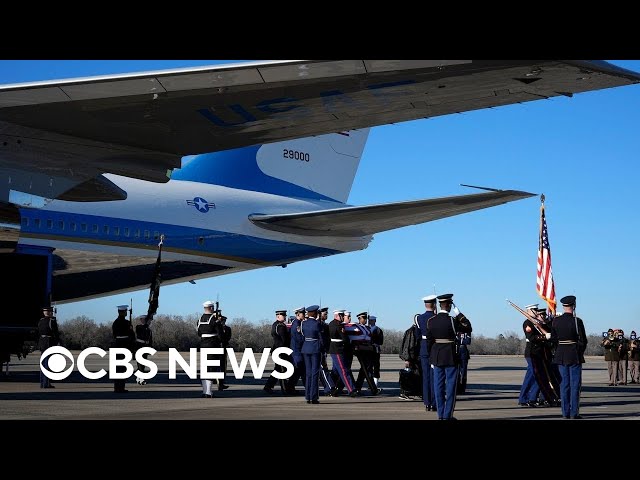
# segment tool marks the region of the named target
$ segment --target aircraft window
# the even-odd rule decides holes
[[[83,232],[87,232],[87,224],[85,223],[81,223],[81,231]]]
[[[135,233],[135,237],[138,238],[141,236],[141,231],[140,229],[136,229]]]
[[[158,231],[154,231],[154,239],[157,240],[159,239],[159,233]]]
[[[76,231],[76,223],[74,222],[70,222],[70,228],[72,231]]]
[[[62,220],[58,221],[58,227],[60,230],[64,230],[64,221],[60,221]]]
[[[120,228],[116,226],[117,227],[114,227],[113,233],[115,236],[119,236],[120,234]]]
[[[29,218],[25,217],[23,218],[22,219],[22,225],[25,226],[29,226]]]
[[[39,218],[35,218],[37,219],[34,219],[34,225],[35,227],[40,228],[41,224],[41,220]]]
[[[204,237],[199,237],[197,241],[198,245],[204,245]]]
[[[130,232],[128,227],[125,227],[123,232],[125,237],[129,237],[130,236]]]
[[[97,224],[93,224],[92,228],[92,232],[94,233],[98,233],[99,229],[98,225]]]
[[[109,233],[109,227],[108,225],[104,225],[103,228],[103,234],[108,235]]]
[[[53,228],[53,221],[50,219],[48,219],[47,222],[47,227],[51,229]]]
[[[145,239],[149,239],[150,237],[150,231],[145,229],[144,234]]]

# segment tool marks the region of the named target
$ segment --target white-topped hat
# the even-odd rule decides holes
[[[345,313],[344,309],[337,309],[333,311],[334,316],[336,314],[343,314]]]
[[[119,305],[117,308],[118,311],[127,311],[129,307],[128,305]]]
[[[525,311],[526,310],[531,309],[537,309],[539,304],[537,303],[535,304],[531,304],[524,306]]]
[[[208,300],[203,303],[203,307],[213,307],[215,305],[213,301]]]
[[[345,316],[349,316],[351,315],[351,311],[349,311],[345,310],[344,313]]]
[[[435,303],[437,296],[435,295],[429,295],[422,298],[422,301],[425,302]]]

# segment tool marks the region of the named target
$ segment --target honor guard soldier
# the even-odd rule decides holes
[[[436,295],[429,295],[422,298],[425,308],[425,312],[417,316],[417,322],[421,338],[419,351],[420,367],[422,382],[423,401],[426,411],[436,411],[435,393],[433,386],[433,370],[430,363],[429,356],[429,351],[427,345],[427,324],[429,319],[436,315]]]
[[[327,352],[329,348],[330,342],[329,328],[326,322],[328,315],[328,307],[323,307],[318,311],[320,316],[319,318],[321,331],[322,341],[320,372],[320,381],[322,382],[324,390],[324,394],[328,396],[335,396],[337,393],[335,382],[328,368],[327,359]]]
[[[320,323],[316,318],[319,309],[318,305],[311,305],[306,308],[306,312],[308,316],[300,325],[300,332],[304,342],[301,348],[301,352],[303,356],[305,365],[305,398],[308,404],[319,404],[319,374],[321,357],[322,343],[321,328]]]
[[[382,329],[376,325],[377,317],[373,315],[369,315],[369,320],[368,322],[371,333],[371,339],[374,349],[372,360],[372,374],[376,388],[379,388],[380,370],[380,364],[381,350],[384,340],[384,334]]]
[[[619,364],[619,353],[618,349],[619,343],[617,338],[614,334],[614,330],[610,328],[603,337],[602,344],[604,351],[604,358],[607,363],[609,379],[609,386],[616,386],[618,383],[617,379]]]
[[[520,391],[518,405],[533,407],[537,406],[537,400],[540,389],[534,373],[534,368],[531,357],[532,344],[536,343],[536,345],[541,341],[536,337],[539,333],[535,328],[535,326],[531,320],[525,319],[522,326],[526,341],[524,356],[527,363],[527,367],[524,379]],[[525,305],[524,310],[534,316],[538,306],[538,304]]]
[[[628,340],[624,336],[624,331],[620,328],[617,333],[619,344],[618,349],[619,355],[618,372],[617,376],[619,384],[625,385],[627,384],[628,354]]]
[[[640,383],[640,340],[637,339],[636,332],[632,331],[629,338],[629,367],[631,379],[630,382],[632,384],[636,384]]]
[[[456,418],[452,416],[454,411],[458,378],[459,354],[457,350],[457,334],[462,333],[471,333],[472,329],[470,321],[457,309],[452,299],[453,294],[445,294],[437,297],[441,311],[427,321],[427,346],[429,350],[430,361],[434,369],[434,386],[438,418],[442,420],[452,420]],[[455,316],[450,316],[450,312]]]
[[[368,312],[362,312],[357,315],[358,320],[358,324],[352,327],[346,327],[345,330],[349,336],[350,343],[352,346],[354,354],[358,359],[360,367],[355,384],[356,391],[360,393],[364,380],[366,380],[372,395],[376,395],[382,392],[376,386],[372,376],[372,358],[374,350],[371,340],[371,334],[369,328],[366,324],[368,319]]]
[[[221,343],[225,353],[223,355],[221,359],[221,370],[226,376],[227,358],[226,350],[230,345],[230,341],[232,336],[232,332],[231,327],[227,326],[226,323],[227,317],[223,315],[220,315],[218,320],[220,327],[222,331],[221,338]],[[224,378],[217,380],[218,386],[218,390],[221,391],[230,387],[225,384]]]
[[[38,324],[38,331],[39,335],[38,340],[38,349],[42,353],[50,347],[58,345],[59,341],[59,332],[56,318],[53,315],[53,309],[50,305],[43,307],[43,315]],[[46,377],[41,368],[40,375],[40,388],[55,388],[51,383],[50,379]],[[48,370],[48,357],[45,357],[42,361],[43,367]]]
[[[112,325],[112,331],[116,348],[126,348],[132,351],[135,349],[135,333],[130,321],[126,317],[129,306],[127,305],[121,305],[117,307],[118,312],[118,316]],[[125,393],[129,391],[125,389],[125,379],[116,379],[114,382],[114,393]],[[117,366],[115,371],[118,371]]]
[[[304,341],[304,339],[301,334],[300,326],[305,317],[306,310],[305,307],[299,307],[294,312],[296,317],[291,324],[291,340],[290,347],[292,350],[292,357],[294,369],[294,373],[289,379],[288,385],[290,394],[295,394],[295,388],[300,378],[305,382],[305,367],[304,358],[301,351]]]
[[[349,347],[347,334],[345,333],[343,321],[344,317],[344,310],[333,310],[334,318],[329,324],[329,335],[330,343],[328,351],[332,358],[332,373],[336,379],[336,387],[337,391],[341,390],[343,386],[347,389],[349,395],[353,397],[357,396],[354,385],[353,377],[350,368],[346,366],[345,352]]]
[[[587,339],[583,322],[580,318],[575,315],[576,296],[571,295],[563,297],[560,301],[565,312],[553,319],[551,331],[551,340],[557,347],[553,362],[559,366],[561,377],[560,391],[561,395],[561,405],[563,418],[580,419],[579,410],[582,370],[582,363],[585,363],[584,354],[587,344]]]
[[[286,324],[287,314],[287,310],[278,310],[275,312],[276,316],[276,321],[272,324],[271,331],[271,336],[273,340],[272,349],[283,347],[289,348],[291,336]],[[282,394],[288,394],[286,379],[278,380],[272,373],[267,380],[263,389],[266,393],[271,394],[273,393],[273,388],[278,381],[280,384]],[[275,364],[274,371],[282,373],[286,371],[285,367],[279,364]],[[281,355],[282,359],[291,362],[291,356],[287,355]]]
[[[221,325],[216,317],[216,313],[214,310],[215,304],[211,301],[205,301],[203,304],[204,312],[198,322],[197,327],[197,332],[200,338],[200,348],[222,348],[222,340],[223,330]],[[213,398],[212,387],[212,380],[208,379],[201,379],[202,387],[203,391],[202,398]],[[213,371],[219,371],[220,367],[213,367]],[[203,373],[201,370],[201,377]]]
[[[150,329],[150,324],[152,317],[148,319],[146,315],[137,316],[135,329],[136,339],[136,349],[147,347],[152,347],[152,333]],[[136,378],[136,382],[141,385],[147,384],[146,380],[140,378]],[[144,365],[138,365],[138,369],[140,372],[145,373],[146,369]],[[142,355],[144,359],[148,359],[149,353],[146,353]]]

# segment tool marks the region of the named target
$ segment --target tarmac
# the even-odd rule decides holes
[[[380,396],[370,396],[365,384],[362,396],[356,398],[320,396],[320,405],[307,404],[304,398],[302,383],[297,384],[298,396],[283,396],[277,385],[272,395],[263,392],[263,386],[274,365],[269,361],[262,380],[253,379],[249,366],[246,378],[236,379],[228,372],[228,390],[214,392],[215,398],[201,398],[202,388],[199,380],[190,380],[179,368],[176,380],[168,379],[168,352],[158,352],[153,358],[160,371],[147,385],[138,385],[131,379],[127,381],[128,394],[113,393],[113,383],[107,379],[87,380],[75,370],[68,379],[53,383],[55,388],[42,390],[39,386],[39,353],[34,353],[19,361],[13,357],[8,376],[0,378],[0,420],[212,420],[343,420],[347,418],[374,420],[437,420],[436,412],[427,412],[420,398],[406,400],[399,397],[399,371],[405,363],[395,355],[382,355],[381,362]],[[518,407],[518,397],[526,366],[523,356],[487,356],[473,355],[469,363],[467,392],[457,397],[454,416],[459,420],[564,420],[558,407]],[[585,420],[640,419],[640,384],[608,386],[606,363],[602,357],[588,357],[584,365],[580,412]],[[94,371],[107,366],[107,360],[92,355],[87,367]],[[354,372],[357,376],[358,361],[354,359]]]

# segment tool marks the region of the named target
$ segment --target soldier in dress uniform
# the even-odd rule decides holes
[[[232,332],[231,327],[227,326],[226,323],[227,317],[221,314],[220,313],[218,321],[222,330],[221,340],[222,348],[225,349],[224,353],[221,359],[221,370],[226,376],[226,372],[227,362],[228,356],[226,352],[226,348],[230,347],[230,341],[232,336]],[[219,391],[229,388],[229,385],[225,385],[224,377],[217,381]]]
[[[214,302],[208,300],[203,303],[204,312],[198,322],[197,327],[197,332],[200,338],[200,348],[222,348],[222,343],[223,329],[214,310],[215,306]],[[208,379],[201,379],[203,392],[201,397],[205,398],[213,398],[212,387],[212,380]],[[219,371],[221,367],[213,367],[213,371]]]
[[[308,316],[300,325],[300,333],[304,342],[301,348],[301,352],[304,358],[306,378],[305,385],[305,398],[308,404],[319,404],[319,376],[322,346],[322,339],[320,322],[316,318],[319,308],[317,304],[306,307],[306,312]]]
[[[304,358],[301,351],[304,341],[300,331],[300,325],[305,318],[306,311],[305,307],[299,307],[294,312],[296,317],[291,324],[291,340],[290,347],[292,350],[292,363],[294,367],[294,373],[289,379],[288,386],[290,394],[295,394],[295,388],[299,379],[306,380]]]
[[[453,294],[445,294],[437,297],[441,311],[427,321],[427,344],[430,360],[434,370],[434,386],[438,418],[442,420],[454,420],[453,414],[455,405],[458,376],[459,357],[456,340],[458,333],[472,333],[471,322],[459,311],[452,300]],[[450,316],[450,312],[455,316]]]
[[[357,315],[358,323],[350,332],[348,327],[345,329],[349,335],[350,342],[353,348],[354,355],[357,357],[360,364],[360,368],[356,380],[355,385],[356,391],[360,393],[364,380],[366,380],[372,395],[377,395],[381,393],[381,389],[377,388],[372,376],[372,360],[374,349],[371,340],[371,332],[366,324],[368,319],[368,312],[362,312]]]
[[[353,397],[357,396],[351,369],[347,366],[345,358],[345,353],[349,348],[348,337],[344,330],[344,326],[343,322],[344,316],[344,310],[333,310],[334,318],[329,324],[329,337],[330,343],[328,351],[332,358],[332,373],[336,379],[336,389],[339,391],[343,386],[346,387],[348,394]]]
[[[150,324],[152,320],[152,317],[148,319],[146,315],[141,315],[137,317],[135,330],[136,338],[136,349],[147,347],[152,347],[152,332],[150,328]],[[138,369],[141,373],[146,373],[146,366],[139,364]],[[136,378],[136,382],[141,385],[147,384],[146,380],[140,378]],[[148,359],[149,353],[146,353],[142,355],[144,359]]]
[[[59,332],[57,323],[57,319],[53,315],[53,309],[50,305],[43,307],[43,315],[38,324],[38,331],[39,335],[38,340],[38,348],[41,353],[48,349],[49,347],[58,345],[59,341]],[[41,369],[40,374],[40,388],[55,388],[51,383],[50,379],[44,375]],[[44,368],[48,369],[48,358],[44,358],[42,362]]]
[[[278,310],[275,312],[276,316],[276,321],[272,324],[271,331],[271,335],[273,340],[272,351],[280,347],[290,347],[291,336],[286,324],[287,316],[287,310]],[[280,384],[282,394],[288,394],[287,379],[283,379],[279,380],[272,374],[267,380],[263,389],[266,393],[271,394],[273,393],[273,388],[278,381]],[[285,367],[275,363],[274,371],[282,373],[286,371]],[[281,358],[290,362],[292,361],[290,355],[281,355]]]
[[[629,339],[629,371],[631,379],[629,383],[634,384],[640,383],[640,340],[638,340],[637,336],[635,331],[631,331]]]
[[[561,377],[560,391],[561,395],[561,405],[563,418],[580,419],[579,408],[582,373],[582,363],[585,363],[584,354],[588,342],[583,322],[580,318],[575,315],[576,296],[571,295],[563,297],[560,301],[565,312],[558,316],[552,321],[551,334],[551,340],[557,347],[553,362],[559,366]]]
[[[627,383],[628,355],[628,339],[624,337],[624,333],[623,329],[619,329],[617,333],[619,342],[618,350],[619,354],[618,372],[617,376],[619,384],[626,385]]]
[[[129,306],[127,305],[121,305],[117,307],[118,312],[118,316],[112,324],[112,332],[114,339],[115,347],[120,348],[126,348],[133,352],[135,349],[135,333],[130,321],[126,317]],[[129,391],[125,389],[126,379],[116,379],[114,382],[114,393],[125,393]]]
[[[328,368],[327,359],[327,354],[330,343],[330,337],[328,324],[326,322],[328,315],[328,307],[324,307],[318,310],[322,338],[321,363],[319,375],[320,375],[320,380],[323,384],[324,394],[328,396],[335,396],[337,393],[335,382]]]
[[[531,357],[531,351],[534,343],[538,344],[542,341],[537,337],[540,333],[535,328],[535,326],[531,320],[525,319],[522,326],[525,337],[526,344],[524,353],[524,357],[527,363],[527,367],[520,391],[518,405],[533,407],[537,406],[537,399],[539,394],[540,388],[535,376],[533,363]],[[538,304],[525,305],[524,309],[534,317],[537,310]]]
[[[419,355],[420,361],[419,365],[422,381],[423,401],[426,411],[436,411],[435,393],[433,386],[433,370],[431,367],[427,345],[427,323],[430,318],[436,315],[436,295],[429,295],[422,298],[425,308],[425,312],[417,316],[417,322],[421,337]]]
[[[380,364],[381,350],[384,340],[384,332],[377,324],[377,317],[373,315],[369,315],[368,325],[371,332],[371,339],[374,349],[372,356],[372,375],[376,387],[379,388],[380,370]]]

